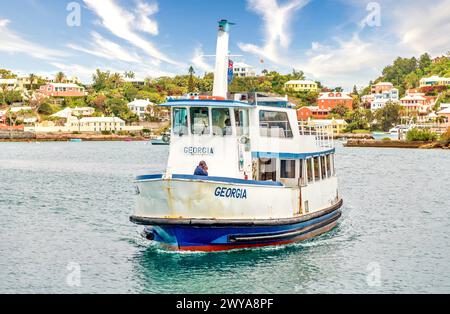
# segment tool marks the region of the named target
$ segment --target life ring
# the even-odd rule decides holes
[[[166,134],[162,136],[162,141],[166,143],[169,143],[170,141],[170,136]]]

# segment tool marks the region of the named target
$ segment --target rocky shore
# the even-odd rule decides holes
[[[388,140],[390,141],[382,140],[370,140],[350,139],[343,145],[346,147],[362,147],[385,148],[398,148],[421,149],[450,149],[449,143],[439,142],[428,142],[414,141],[410,141]]]

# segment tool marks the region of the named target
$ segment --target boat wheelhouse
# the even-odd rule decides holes
[[[147,239],[156,241],[172,249],[192,251],[216,251],[286,244],[308,239],[333,229],[341,215],[342,200],[338,191],[338,182],[334,165],[335,150],[331,131],[325,127],[310,128],[299,124],[297,117],[287,98],[276,97],[255,93],[247,95],[235,95],[234,100],[225,100],[223,84],[215,84],[215,97],[193,96],[168,100],[163,106],[170,108],[172,120],[170,151],[166,173],[145,175],[137,178],[137,209],[130,221],[145,226],[144,234]],[[209,165],[209,176],[194,176],[194,170],[201,160]],[[220,27],[219,32],[219,43],[223,34],[228,27]]]

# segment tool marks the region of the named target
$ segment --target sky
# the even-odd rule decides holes
[[[441,56],[450,50],[450,0],[382,0],[376,1],[354,0],[124,0],[81,0],[75,1],[55,0],[17,0],[13,1],[0,1],[0,68],[6,68],[25,75],[32,73],[45,76],[52,76],[60,70],[68,76],[78,76],[84,83],[89,83],[96,68],[117,72],[134,71],[138,78],[155,77],[167,75],[185,74],[192,64],[198,76],[213,69],[214,59],[206,56],[215,54],[217,31],[217,21],[224,18],[237,24],[231,28],[230,41],[230,53],[237,56],[232,59],[236,62],[244,62],[253,66],[260,72],[264,69],[287,73],[294,69],[304,71],[308,79],[319,80],[329,87],[341,86],[350,91],[356,85],[361,88],[379,76],[383,68],[399,56],[406,57],[419,56],[427,51],[433,56]]]

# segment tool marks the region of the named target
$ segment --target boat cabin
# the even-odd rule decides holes
[[[295,111],[286,99],[258,95],[254,97],[249,96],[247,102],[209,99],[172,99],[162,106],[170,107],[172,115],[172,129],[170,153],[167,174],[192,175],[201,160],[208,164],[210,177],[228,178],[230,180],[249,180],[278,185],[294,186],[303,185],[334,176],[334,150],[331,136],[299,125]]]

